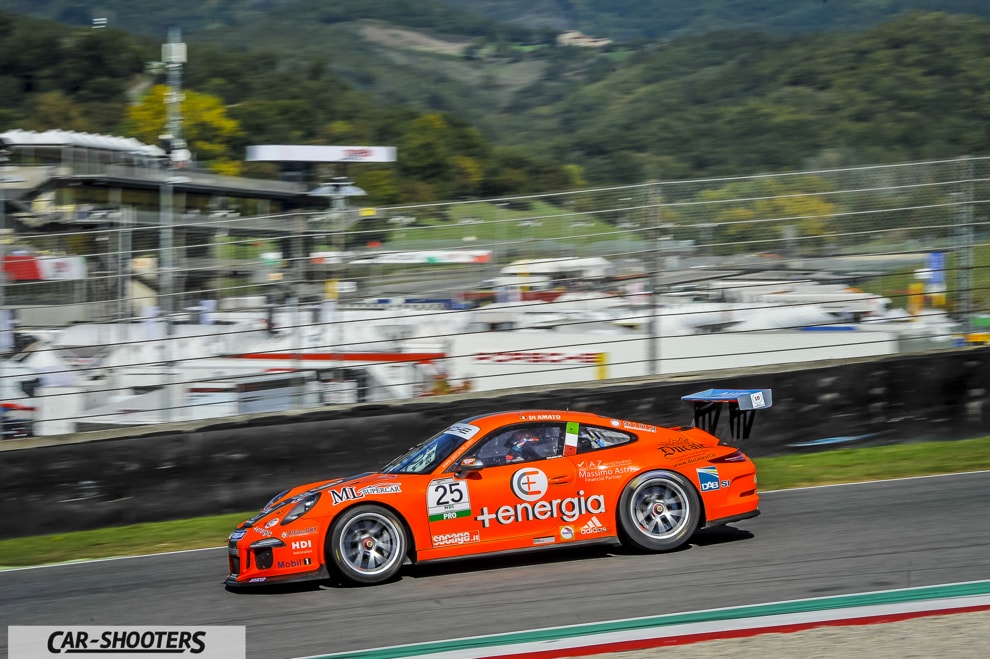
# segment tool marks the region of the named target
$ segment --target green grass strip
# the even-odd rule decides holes
[[[990,468],[990,437],[977,439],[939,442],[901,444],[881,447],[835,450],[811,454],[756,459],[760,490],[769,490],[980,470]],[[14,567],[222,546],[231,530],[239,523],[257,511],[166,522],[147,523],[77,532],[0,540],[0,567]]]

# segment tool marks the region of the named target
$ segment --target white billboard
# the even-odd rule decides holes
[[[247,147],[247,161],[283,162],[357,162],[384,163],[396,161],[396,148],[391,146],[329,146],[307,145],[253,145]]]

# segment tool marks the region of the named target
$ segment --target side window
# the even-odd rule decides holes
[[[523,424],[497,432],[485,440],[465,457],[477,457],[485,466],[493,466],[528,462],[562,456],[564,432],[562,424]]]
[[[631,442],[633,438],[630,434],[615,429],[590,426],[581,426],[578,433],[577,445],[578,453],[586,453],[603,449]]]

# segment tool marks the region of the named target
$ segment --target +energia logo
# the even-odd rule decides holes
[[[520,469],[513,474],[511,482],[512,491],[519,499],[529,502],[535,501],[541,499],[546,493],[548,489],[548,479],[544,472],[537,468],[529,467]]]

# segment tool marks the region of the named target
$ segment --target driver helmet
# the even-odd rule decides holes
[[[521,430],[516,432],[510,444],[510,448],[515,452],[520,452],[527,443],[536,443],[540,441],[540,438],[531,430]]]

